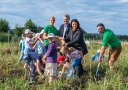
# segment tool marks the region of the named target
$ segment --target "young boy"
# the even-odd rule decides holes
[[[49,82],[50,84],[56,79],[57,73],[57,46],[55,41],[54,40],[54,34],[53,33],[49,33],[47,37],[49,42],[48,48],[46,53],[45,54],[43,58],[43,62],[47,63],[46,64],[46,69],[45,69],[47,74],[49,78]]]

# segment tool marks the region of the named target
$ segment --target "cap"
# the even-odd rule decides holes
[[[30,29],[26,29],[25,32],[25,34],[32,33],[33,35],[33,33]]]
[[[65,60],[65,57],[63,56],[58,56],[57,61],[59,63]]]
[[[53,38],[55,35],[53,33],[49,33],[47,37],[47,38],[51,38],[49,37]]]
[[[40,35],[40,33],[36,33],[35,37],[39,37]]]

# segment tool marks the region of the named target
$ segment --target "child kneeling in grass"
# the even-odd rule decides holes
[[[66,60],[66,62],[63,66],[62,71],[60,71],[58,77],[63,79],[64,78],[69,78],[73,77],[74,73],[73,67],[71,65],[69,58],[66,58],[65,62]]]
[[[69,58],[69,59],[71,63],[72,68],[73,66],[74,71],[74,75],[75,75],[79,76],[78,75],[77,71],[78,73],[78,69],[75,68],[77,67],[80,62],[81,64],[81,61],[83,57],[83,55],[81,51],[76,50],[76,49],[71,47],[69,48],[65,46],[63,46],[60,51],[62,54]]]

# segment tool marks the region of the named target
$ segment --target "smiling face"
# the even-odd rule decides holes
[[[63,20],[64,18],[64,24],[69,24],[69,18],[64,16]]]
[[[51,43],[55,40],[54,39],[53,37],[48,37],[49,42]]]
[[[104,27],[102,26],[98,26],[97,29],[99,33],[103,33],[104,31]]]
[[[72,22],[72,29],[75,30],[76,30],[78,26],[77,22]]]
[[[55,20],[55,18],[54,17],[50,17],[50,18],[49,22],[51,26],[54,26]]]

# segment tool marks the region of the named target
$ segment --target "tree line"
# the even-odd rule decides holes
[[[36,32],[34,33],[40,32],[43,28],[44,27],[38,26],[30,19],[27,21],[26,22],[24,25],[24,27],[22,27],[17,24],[14,29],[10,29],[9,23],[6,19],[0,18],[0,33],[3,32],[3,33],[7,33],[8,31],[12,34],[18,36],[16,37],[21,37],[21,36],[25,29],[31,29],[31,31]],[[85,39],[90,40],[88,39],[93,40],[91,39],[96,40],[101,40],[101,35],[98,33],[89,33],[85,32],[84,35]],[[122,41],[127,41],[128,39],[128,35],[117,35],[118,39],[120,39]]]
[[[17,24],[14,29],[10,29],[9,22],[7,20],[0,18],[0,32],[7,33],[8,31],[12,34],[17,35],[19,38],[21,36],[25,29],[32,29],[30,30],[36,33],[39,32],[44,28],[39,26],[38,26],[30,19],[27,21],[26,22],[24,25],[24,27],[22,27]]]

